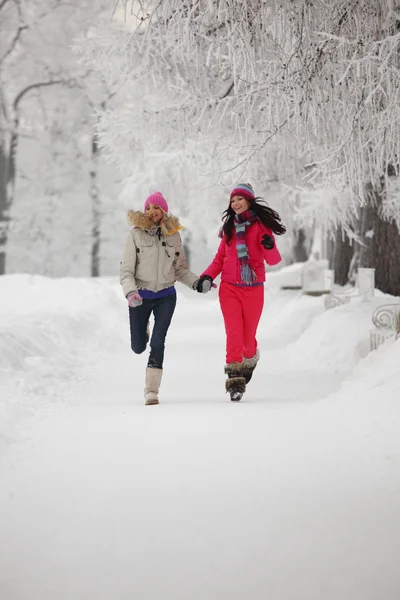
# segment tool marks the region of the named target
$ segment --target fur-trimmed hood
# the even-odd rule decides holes
[[[137,227],[145,231],[149,231],[156,230],[158,226],[154,224],[154,223],[147,215],[140,211],[136,211],[130,210],[127,215],[128,221],[132,226]],[[184,227],[180,224],[178,218],[171,215],[167,215],[165,214],[160,224],[161,229],[165,237],[166,236],[173,235]]]

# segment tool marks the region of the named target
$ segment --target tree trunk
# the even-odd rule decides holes
[[[0,139],[0,275],[4,275],[6,270],[6,250],[8,227],[8,204],[7,181],[7,155],[5,145],[2,139]]]
[[[361,222],[361,240],[363,243],[360,248],[360,267],[368,267],[375,268],[375,287],[385,293],[400,296],[400,232],[397,225],[394,221],[389,222],[381,219],[382,195],[384,191],[376,190],[370,185],[367,186],[368,198],[368,205],[364,207]]]
[[[18,130],[19,126],[19,113],[16,111],[14,119],[14,129],[11,135],[9,143],[9,148],[7,148],[7,142],[4,138],[0,140],[0,275],[6,274],[6,263],[7,247],[10,217],[10,209],[14,200],[16,180],[16,157],[18,148],[19,138]]]
[[[21,101],[27,94],[33,90],[55,85],[63,82],[63,80],[55,80],[30,84],[20,91],[14,100],[13,105],[14,116],[13,117],[13,129],[9,141],[0,137],[0,275],[5,274],[6,270],[6,256],[10,217],[10,210],[14,200],[17,174],[17,154],[19,142],[20,108]],[[1,122],[0,124],[0,135],[1,133]],[[0,109],[0,118],[2,112]]]
[[[100,194],[98,184],[98,167],[99,151],[97,139],[97,135],[93,132],[92,140],[91,159],[90,182],[90,193],[92,208],[92,226],[91,249],[91,277],[100,277],[100,253],[101,219]]]
[[[325,234],[324,227],[320,225],[315,225],[313,235],[311,246],[308,258],[319,261],[322,260],[327,260],[328,256],[328,242],[327,238]]]
[[[338,227],[333,246],[333,251],[330,262],[330,268],[334,269],[335,279],[335,283],[342,286],[349,283],[349,277],[350,267],[354,252],[354,242],[352,246],[348,237],[342,229]]]
[[[306,262],[309,254],[308,250],[306,246],[306,242],[307,242],[305,233],[303,229],[299,229],[297,233],[296,232],[295,242],[293,246],[293,257],[295,263],[302,262]]]
[[[17,131],[19,125],[18,114],[15,118],[14,126],[15,128],[12,134],[9,144],[9,150],[7,147],[7,142],[4,138],[0,140],[0,275],[6,274],[6,258],[10,216],[9,212],[14,197],[16,174],[16,155],[19,139]]]

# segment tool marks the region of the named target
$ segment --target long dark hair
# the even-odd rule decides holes
[[[281,223],[281,218],[277,212],[268,206],[262,198],[258,197],[252,200],[247,200],[250,204],[249,210],[252,210],[255,214],[260,222],[273,231],[277,235],[283,235],[286,231],[286,227]],[[230,203],[229,206],[224,212],[222,216],[223,225],[221,229],[221,236],[226,235],[228,244],[231,240],[233,235],[235,213]]]

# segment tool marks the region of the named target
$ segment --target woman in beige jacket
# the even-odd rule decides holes
[[[145,403],[151,405],[160,403],[158,396],[162,376],[166,335],[176,306],[176,291],[174,285],[176,280],[201,293],[207,293],[212,285],[207,279],[197,277],[188,269],[179,232],[182,228],[177,218],[168,214],[168,205],[161,192],[155,192],[146,199],[143,212],[131,210],[128,214],[128,220],[133,227],[128,236],[124,254],[120,267],[120,281],[129,306],[131,345],[133,352],[140,354],[145,350],[149,340],[148,325],[150,314],[154,314],[154,326],[150,342],[151,350],[146,370]]]

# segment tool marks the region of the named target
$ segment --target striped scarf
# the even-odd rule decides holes
[[[243,283],[248,284],[256,283],[257,279],[256,274],[250,266],[250,260],[245,240],[246,227],[257,221],[257,217],[252,210],[249,210],[235,216],[234,224],[236,231],[236,248],[240,265],[241,278]]]

